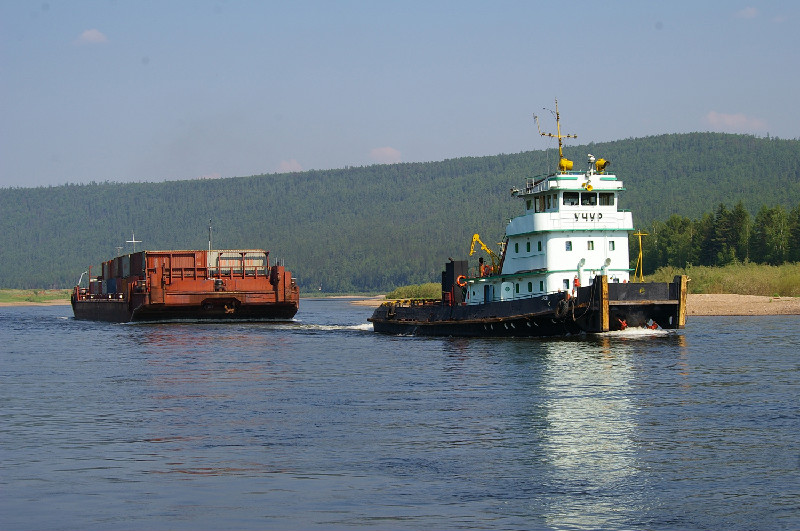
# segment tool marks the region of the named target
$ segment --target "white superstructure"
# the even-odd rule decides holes
[[[501,269],[488,272],[481,276],[463,280],[466,285],[466,303],[472,304],[530,298],[557,292],[572,292],[576,285],[587,286],[596,275],[606,275],[609,282],[628,282],[630,276],[628,242],[628,233],[634,229],[631,212],[618,210],[619,194],[623,189],[622,181],[604,170],[610,162],[588,155],[589,168],[585,171],[572,171],[572,162],[563,157],[561,138],[573,135],[561,135],[559,123],[559,169],[557,173],[538,179],[529,179],[524,190],[512,190],[512,194],[524,200],[525,214],[511,220],[506,229],[506,236]]]

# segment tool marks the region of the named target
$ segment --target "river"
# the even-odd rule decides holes
[[[74,321],[69,306],[0,308],[0,527],[4,530],[270,529],[798,529],[800,522],[800,317],[695,317],[678,333],[632,331],[589,337],[515,340],[393,337],[374,334],[366,320],[372,310],[341,300],[304,300],[294,323],[184,324],[114,324]]]

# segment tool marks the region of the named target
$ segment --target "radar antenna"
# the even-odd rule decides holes
[[[562,172],[571,170],[573,165],[572,161],[564,158],[562,140],[564,138],[577,138],[577,135],[573,134],[563,134],[562,136],[560,125],[560,114],[558,110],[558,103],[556,97],[555,102],[555,112],[557,127],[557,133],[554,134],[546,132],[542,132],[539,123],[538,117],[535,113],[533,116],[536,122],[538,130],[541,136],[547,136],[553,138],[557,138],[559,151],[559,168]]]

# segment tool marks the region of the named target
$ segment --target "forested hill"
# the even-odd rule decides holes
[[[507,219],[522,212],[521,200],[510,197],[509,188],[523,186],[526,178],[547,173],[555,166],[555,150],[493,156],[461,158],[429,163],[410,163],[224,179],[125,184],[107,183],[36,188],[0,188],[0,288],[71,287],[88,265],[96,265],[117,253],[135,231],[139,249],[206,249],[208,220],[213,219],[214,248],[266,248],[298,277],[302,291],[349,292],[384,291],[399,285],[437,281],[447,257],[465,257],[475,231],[490,245],[501,240]],[[753,214],[763,205],[795,206],[800,196],[800,141],[714,133],[673,134],[564,148],[577,169],[585,168],[587,152],[613,161],[610,168],[626,185],[620,207],[632,210],[636,227],[676,214],[695,218],[723,203],[732,205],[741,200]]]

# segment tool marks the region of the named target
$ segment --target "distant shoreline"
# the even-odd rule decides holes
[[[800,297],[775,297],[752,295],[722,294],[689,294],[687,302],[687,316],[736,316],[759,315],[800,315]],[[386,300],[384,296],[367,297],[353,296],[331,296],[318,299],[351,299],[351,304],[360,306],[377,307]],[[20,301],[14,302],[0,302],[0,307],[31,306],[62,306],[69,305],[71,301],[64,299],[41,302]]]
[[[0,302],[0,307],[32,306],[57,306],[70,305],[70,299],[54,299],[56,300],[42,301],[38,302],[24,301]]]

